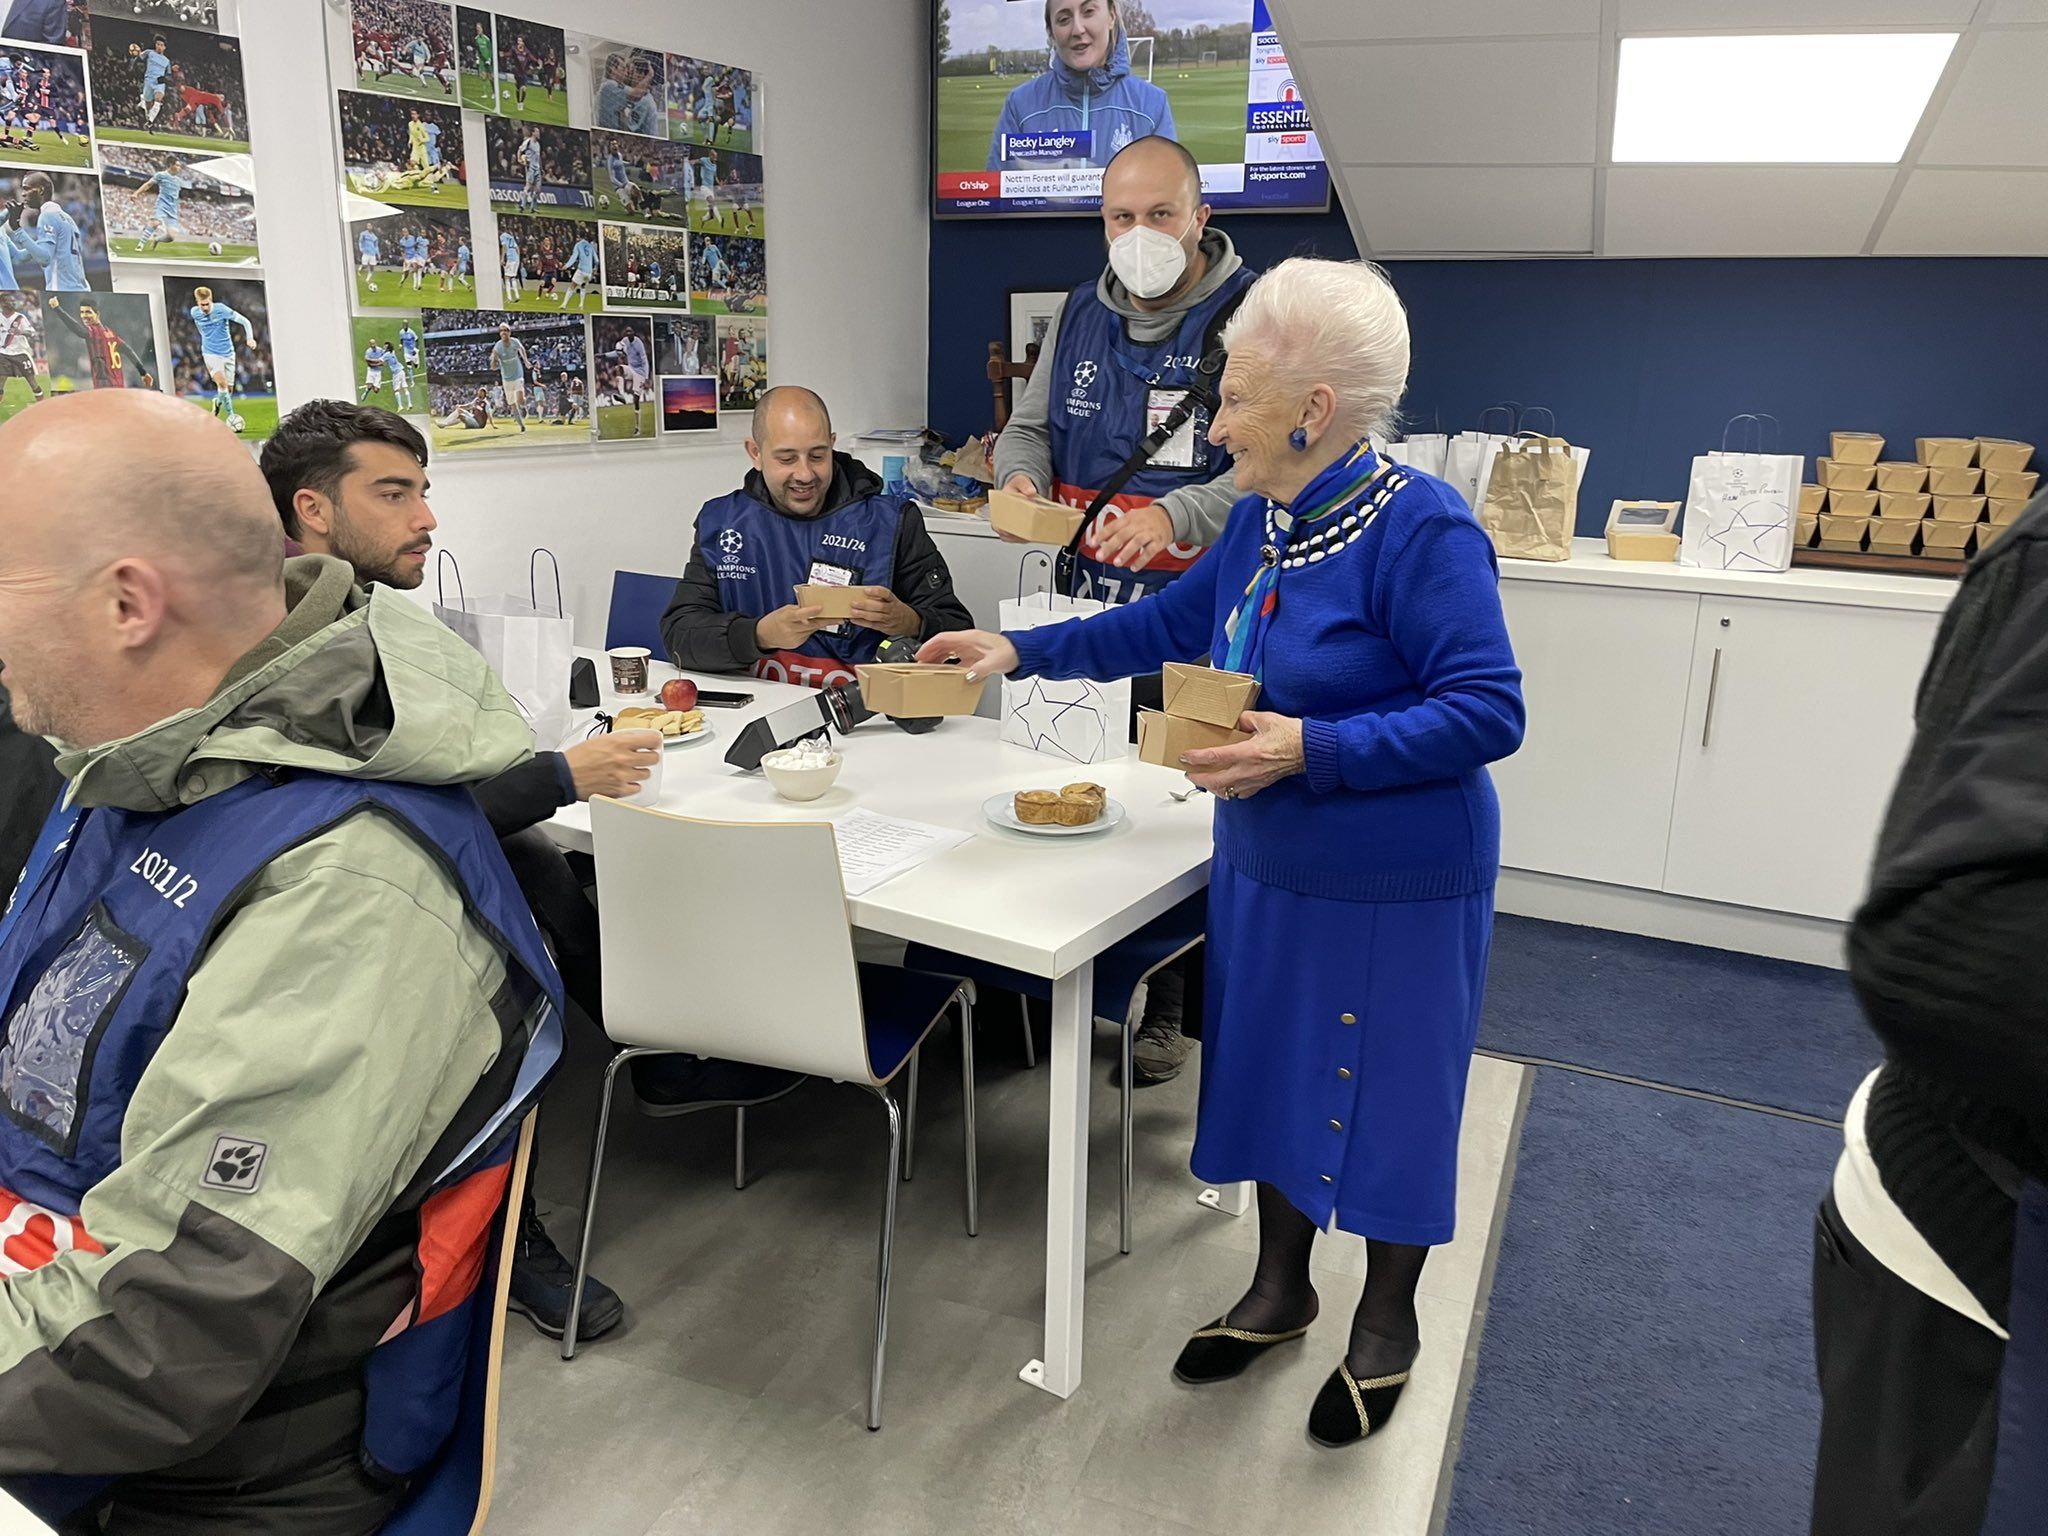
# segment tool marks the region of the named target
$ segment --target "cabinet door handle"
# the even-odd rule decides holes
[[[1714,652],[1710,676],[1709,690],[1705,712],[1701,744],[1702,750],[1708,749],[1710,741],[1718,688],[1718,679],[1722,656],[1722,649],[1717,647]]]

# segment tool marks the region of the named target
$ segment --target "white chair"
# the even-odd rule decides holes
[[[915,1121],[915,1067],[923,1040],[956,1002],[960,1006],[968,1234],[979,1229],[971,989],[959,980],[855,962],[833,828],[827,823],[730,823],[703,821],[598,798],[590,802],[600,912],[604,1027],[620,1047],[605,1070],[563,1357],[573,1358],[613,1092],[620,1067],[640,1055],[684,1053],[777,1068],[854,1084],[879,1098],[889,1121],[889,1154],[879,1247],[868,1427],[879,1429],[897,1187],[908,1166],[906,1118],[888,1088],[907,1066],[912,1090],[908,1119]],[[685,990],[674,983],[679,971],[690,979]]]

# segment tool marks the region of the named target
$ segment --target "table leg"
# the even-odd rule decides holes
[[[1019,1379],[1065,1399],[1080,1385],[1082,1360],[1088,1137],[1088,1106],[1093,984],[1092,960],[1055,981],[1051,1009],[1050,1085],[1044,1357],[1023,1367]]]
[[[1250,1208],[1253,1186],[1249,1181],[1218,1187],[1204,1188],[1197,1198],[1199,1203],[1228,1215],[1241,1216]]]

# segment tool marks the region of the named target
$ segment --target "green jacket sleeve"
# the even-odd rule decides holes
[[[123,1125],[121,1167],[85,1196],[80,1220],[102,1253],[78,1247],[0,1285],[0,1474],[120,1475],[172,1466],[209,1448],[237,1424],[279,1368],[317,1295],[400,1194],[495,1057],[501,1037],[493,1006],[506,993],[504,959],[466,916],[457,888],[407,834],[377,815],[359,815],[272,862],[203,958],[170,1033],[140,1080]],[[230,1193],[201,1182],[221,1135],[264,1149],[253,1189]]]

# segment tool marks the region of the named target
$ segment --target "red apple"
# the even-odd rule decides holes
[[[674,678],[665,683],[660,690],[660,702],[666,710],[684,711],[695,708],[698,698],[698,687],[693,681],[683,678]]]

